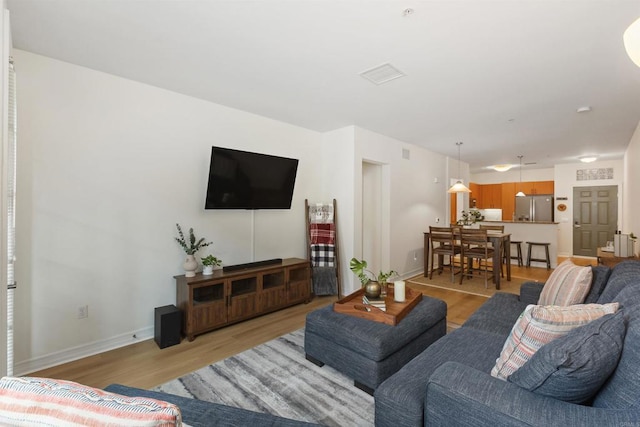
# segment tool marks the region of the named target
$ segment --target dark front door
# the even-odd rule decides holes
[[[606,241],[613,241],[613,236],[617,228],[617,212],[618,200],[617,196],[618,186],[594,186],[592,187],[574,187],[573,193],[574,199],[573,212],[574,216],[573,233],[573,256],[588,256],[595,257],[597,253],[597,248],[606,246]]]

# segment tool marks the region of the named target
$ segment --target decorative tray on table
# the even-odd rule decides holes
[[[353,293],[339,300],[334,303],[334,311],[394,326],[398,324],[422,299],[422,293],[408,288],[405,291],[405,302],[399,302],[394,301],[393,287],[389,286],[385,302],[386,309],[382,310],[374,305],[367,305],[363,303],[364,289],[360,289]]]

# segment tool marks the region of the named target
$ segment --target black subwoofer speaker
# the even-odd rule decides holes
[[[154,338],[156,343],[161,349],[167,347],[181,343],[181,335],[182,313],[175,305],[169,305],[155,308]]]

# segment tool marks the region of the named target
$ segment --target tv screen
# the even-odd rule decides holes
[[[295,159],[217,147],[212,148],[205,209],[290,209],[297,170],[299,160]]]

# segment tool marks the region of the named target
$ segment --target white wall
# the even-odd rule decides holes
[[[554,204],[555,214],[555,221],[559,223],[558,256],[571,256],[573,252],[573,187],[596,186],[619,186],[618,199],[618,225],[622,224],[623,204],[623,196],[624,168],[622,159],[614,161],[600,161],[587,164],[581,163],[566,164],[556,165],[554,177],[554,192],[555,200]],[[613,179],[599,180],[577,181],[576,176],[577,171],[583,169],[592,169],[595,168],[613,168]],[[560,203],[565,204],[568,208],[563,212],[558,211],[557,207]],[[559,196],[561,198],[566,197],[568,200],[558,200]]]
[[[383,223],[383,240],[387,234],[389,243],[386,253],[387,265],[383,255],[383,265],[378,268],[396,270],[404,278],[423,271],[423,232],[428,230],[430,225],[436,225],[436,218],[440,218],[440,224],[445,224],[448,204],[447,183],[449,178],[447,174],[447,157],[429,151],[361,128],[355,128],[354,187],[355,223],[360,225],[362,214],[362,161],[382,164],[389,171],[387,179],[389,188],[389,220]],[[354,234],[354,251],[352,256],[360,257],[362,249],[358,242],[363,241],[357,225]],[[402,149],[410,150],[410,159],[406,160],[402,156]]]
[[[349,269],[349,262],[354,252],[354,193],[354,140],[355,130],[354,126],[350,126],[322,134],[322,148],[320,160],[322,171],[318,180],[323,186],[322,190],[323,200],[309,200],[312,202],[336,200],[337,208],[337,231],[338,251],[343,295],[348,294],[353,287],[352,283],[353,275]]]
[[[213,242],[213,246],[203,249],[198,256],[214,253],[227,265],[277,257],[306,257],[304,210],[304,199],[324,198],[335,183],[322,183],[322,134],[26,52],[14,52],[18,77],[19,138],[18,191],[18,250],[17,279],[20,286],[16,295],[16,373],[22,373],[127,343],[152,336],[153,307],[175,303],[175,275],[183,274],[184,253],[174,239],[176,222]],[[300,159],[292,209],[271,211],[203,210],[211,145],[224,146]],[[77,320],[78,306],[89,305],[89,318]]]
[[[152,335],[153,307],[175,303],[175,284],[172,276],[181,274],[184,255],[174,239],[176,221],[215,243],[200,254],[214,253],[228,265],[275,257],[306,256],[303,201],[337,201],[341,271],[344,295],[359,285],[348,268],[348,259],[361,254],[362,161],[383,164],[389,200],[383,234],[388,240],[387,265],[405,277],[422,271],[423,232],[431,225],[448,223],[449,198],[446,192],[450,178],[457,174],[458,161],[363,129],[351,126],[322,134],[26,52],[15,51],[18,76],[19,129],[18,248],[16,310],[16,374],[20,374],[135,341]],[[205,211],[203,207],[211,145],[219,145],[301,159],[291,211]],[[626,182],[638,183],[637,171],[640,131],[636,131],[625,158]],[[637,183],[625,186],[625,212],[638,212]],[[638,215],[624,214],[633,232],[639,233]],[[89,304],[89,319],[76,319],[78,306]],[[469,183],[468,164],[460,164],[463,182]],[[527,176],[523,172],[523,180],[549,180],[549,176]],[[402,148],[410,150],[410,160],[402,159]],[[555,174],[556,183],[571,171]]]
[[[520,182],[520,168],[517,167],[505,172],[495,172],[497,171],[478,173],[472,174],[470,181],[479,184],[495,184],[507,182]],[[522,182],[537,181],[548,181],[554,179],[554,168],[548,168],[536,169],[534,165],[529,166],[523,166],[522,171]]]
[[[622,232],[627,233],[633,232],[636,236],[640,236],[640,137],[640,122],[624,155],[624,184],[622,193],[623,195],[623,205]],[[640,251],[640,243],[636,240],[634,250],[637,255]]]
[[[13,156],[9,156],[10,138],[14,133],[9,131],[9,110],[8,106],[9,92],[9,60],[11,53],[11,38],[9,12],[6,8],[6,0],[1,0],[0,5],[0,62],[5,65],[0,70],[0,98],[4,101],[0,102],[0,209],[3,213],[0,217],[1,236],[0,243],[0,275],[3,279],[3,289],[6,289],[6,284],[13,279],[9,276],[10,270],[10,250],[9,241],[6,237],[6,231],[10,229],[10,224],[8,214],[8,203],[12,198],[12,191],[9,184],[12,180],[13,167],[7,167],[11,164]],[[12,370],[7,368],[11,360],[7,358],[8,336],[7,311],[9,296],[6,290],[0,293],[0,330],[4,331],[0,335],[0,375],[13,374]]]

